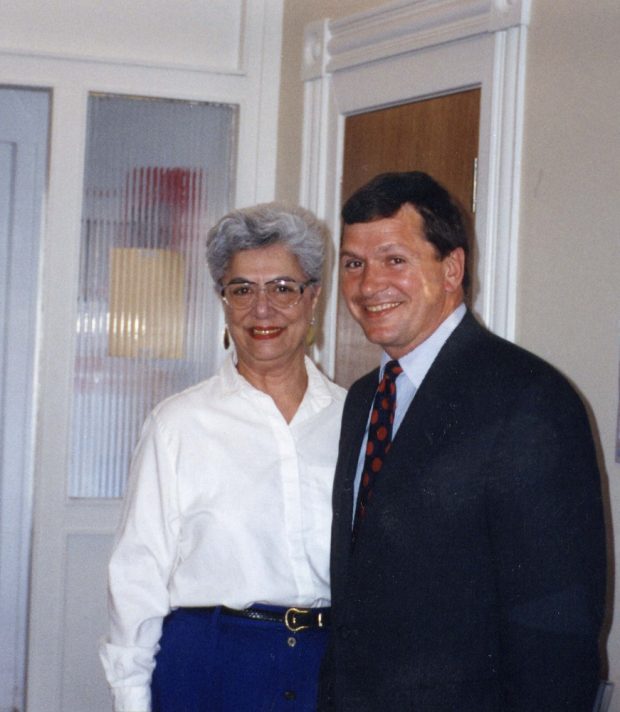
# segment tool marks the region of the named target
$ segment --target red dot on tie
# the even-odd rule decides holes
[[[388,431],[386,427],[384,426],[380,426],[377,430],[376,434],[378,441],[382,441],[386,440],[388,435]]]
[[[390,385],[390,394],[393,395],[394,395],[396,391],[396,387],[394,382],[391,382]]]
[[[386,398],[384,398],[381,403],[381,406],[383,410],[388,411],[390,406],[389,400]]]
[[[377,457],[372,460],[371,464],[371,468],[373,472],[377,473],[381,469],[383,462],[381,458]]]
[[[378,391],[379,393],[383,393],[385,390],[386,385],[386,381],[384,378],[380,383],[378,387]]]
[[[374,444],[373,442],[369,440],[367,444],[366,450],[366,454],[369,456],[372,455],[372,454],[374,450]]]
[[[371,416],[371,423],[375,425],[378,420],[379,414],[377,409],[373,409]]]
[[[369,473],[365,472],[363,475],[362,480],[362,486],[367,488],[370,483],[370,477]]]

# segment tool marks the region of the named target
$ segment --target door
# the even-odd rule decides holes
[[[33,380],[37,315],[38,265],[43,194],[46,174],[49,95],[44,91],[0,87],[0,465],[0,629],[3,635],[0,650],[0,712],[23,711],[28,579],[30,542],[34,395]]]
[[[474,203],[476,162],[478,147],[480,105],[480,89],[473,89],[346,117],[342,189],[343,202],[358,188],[379,173],[389,171],[405,171],[420,170],[429,173],[453,193],[472,218],[475,207]],[[338,298],[335,373],[335,381],[347,388],[362,375],[378,365],[381,349],[367,342],[360,328],[352,319],[343,299]]]
[[[108,712],[112,701],[98,656],[98,642],[106,630],[106,572],[130,460],[143,420],[157,401],[211,375],[222,355],[219,336],[221,308],[207,273],[204,237],[209,226],[231,207],[238,107],[230,104],[96,92],[74,94],[74,113],[83,112],[83,132],[77,133],[74,153],[52,149],[51,204],[59,161],[73,161],[62,175],[80,175],[81,193],[74,196],[77,242],[62,235],[51,244],[56,212],[50,208],[42,289],[60,272],[55,257],[75,266],[75,291],[62,284],[66,308],[55,313],[46,298],[43,327],[47,356],[41,364],[42,380],[53,393],[41,397],[39,427],[29,624],[27,712]],[[52,137],[61,129],[60,100],[56,100]]]

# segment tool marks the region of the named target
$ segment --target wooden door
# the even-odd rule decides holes
[[[480,89],[472,89],[461,92],[351,116],[346,118],[342,189],[343,202],[358,188],[379,173],[390,171],[405,171],[420,170],[429,173],[453,193],[470,214],[474,212],[475,168],[478,150]],[[361,329],[351,317],[343,299],[338,299],[335,380],[346,387],[362,375],[378,365],[381,349],[367,342]]]

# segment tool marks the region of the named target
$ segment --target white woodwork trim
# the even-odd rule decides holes
[[[247,68],[240,59],[237,67],[220,67],[206,63],[161,62],[147,57],[142,58],[122,57],[109,57],[102,55],[65,52],[60,53],[52,51],[30,50],[0,47],[0,52],[7,57],[14,57],[18,59],[25,59],[34,58],[40,61],[56,60],[97,65],[106,65],[124,67],[151,68],[189,72],[195,72],[211,74],[234,75],[244,76],[247,72]],[[244,56],[243,47],[241,47],[240,57]]]
[[[280,0],[237,0],[240,12],[240,22],[238,28],[238,40],[239,44],[236,60],[227,64],[215,61],[176,61],[172,60],[162,61],[157,54],[140,47],[138,42],[131,46],[132,53],[111,55],[96,45],[85,52],[76,52],[55,41],[49,41],[55,35],[52,27],[45,42],[51,46],[43,50],[33,45],[22,46],[0,41],[0,53],[22,59],[35,58],[40,61],[59,59],[77,63],[113,65],[124,67],[155,68],[214,74],[235,75],[246,75],[251,65],[252,51],[247,48],[255,39],[257,23],[261,23],[262,18],[280,7]],[[280,28],[277,22],[273,25],[274,34],[278,36]],[[97,15],[93,12],[91,22],[97,22]],[[62,0],[60,4],[68,4],[71,0]]]
[[[486,217],[486,261],[479,266],[481,290],[482,317],[487,325],[497,333],[511,340],[515,337],[521,166],[525,72],[526,32],[513,29],[496,35],[494,70],[494,94],[492,107],[486,205],[483,210]]]
[[[300,201],[328,222],[334,236],[334,251],[338,248],[340,224],[339,213],[345,119],[346,115],[478,86],[482,88],[476,225],[478,254],[477,275],[480,286],[473,307],[492,330],[507,338],[514,339],[517,266],[517,252],[526,39],[530,0],[396,0],[378,8],[333,21],[326,20],[309,23],[305,29],[302,69],[305,95]],[[325,285],[334,297],[327,301],[323,343],[313,354],[327,373],[333,376],[335,363],[337,270],[333,269]]]
[[[331,22],[330,58],[326,67],[331,72],[427,47],[442,45],[455,40],[526,24],[529,10],[527,3],[516,0],[397,0],[378,8]]]

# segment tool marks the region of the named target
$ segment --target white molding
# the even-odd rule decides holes
[[[232,76],[243,76],[247,74],[247,68],[240,63],[239,68],[220,67],[208,64],[197,63],[161,62],[151,58],[119,57],[108,57],[104,55],[88,54],[19,49],[19,48],[0,47],[0,55],[22,59],[32,59],[40,61],[54,61],[84,64],[119,66],[125,68],[130,67],[187,72]]]
[[[486,324],[497,333],[511,339],[515,338],[516,300],[516,289],[518,258],[521,156],[523,123],[526,29],[522,27],[521,31],[514,29],[497,34],[495,43],[492,114],[491,121],[488,181],[484,211],[487,219],[486,240],[487,248],[484,263],[479,266],[481,279],[481,315]]]
[[[330,36],[328,19],[312,22],[307,24],[304,29],[302,73],[302,78],[304,81],[321,78],[325,72],[326,68],[325,64],[328,57],[327,48]]]
[[[0,54],[20,58],[30,57],[43,61],[59,59],[79,63],[118,65],[125,67],[154,68],[211,74],[236,75],[246,75],[251,65],[248,60],[253,54],[247,49],[256,33],[255,18],[260,18],[273,10],[274,0],[236,0],[240,17],[239,26],[223,25],[220,29],[220,36],[224,26],[229,33],[234,30],[234,38],[239,42],[236,57],[230,57],[228,62],[223,62],[221,56],[210,58],[203,56],[179,61],[170,55],[175,53],[169,50],[167,59],[162,61],[162,47],[140,47],[141,29],[134,27],[135,35],[126,54],[117,52],[102,41],[101,36],[84,51],[72,51],[54,26],[42,26],[31,28],[32,35],[26,36],[18,32],[19,37],[9,36],[0,38]],[[92,7],[81,12],[81,20],[88,19],[84,26],[88,29],[88,23],[93,26],[99,24],[104,17],[108,22],[115,8],[102,13],[91,3]],[[67,9],[71,9],[71,0],[61,0],[57,5],[58,15],[61,19],[67,17]],[[159,32],[162,37],[170,37],[170,28],[163,24],[151,26],[150,32]],[[208,33],[213,31],[208,18],[203,21],[205,41],[209,40]],[[189,16],[181,17],[177,16],[181,23],[191,21]],[[205,0],[190,0],[195,4],[204,6]],[[123,16],[116,19],[126,24],[127,18]],[[110,23],[108,31],[113,32],[115,23]],[[182,24],[174,31],[183,32]],[[39,41],[31,39],[34,35]],[[8,23],[12,22],[9,14]],[[275,1],[276,7],[280,0]],[[208,47],[203,42],[202,47]]]
[[[491,330],[507,338],[514,338],[517,253],[526,33],[529,16],[529,0],[397,0],[372,10],[340,19],[310,23],[305,30],[302,65],[305,95],[300,201],[324,219],[333,231],[335,251],[339,240],[339,213],[345,117],[350,114],[479,86],[482,91],[480,125],[477,231],[479,292],[474,307]],[[335,268],[326,283],[332,296],[325,311],[324,344],[315,354],[325,371],[333,376],[335,363],[337,274]]]
[[[380,59],[489,32],[494,32],[523,24],[527,21],[527,3],[516,0],[398,0],[384,6],[330,22],[331,38],[329,45],[330,58],[327,67],[330,72]]]

